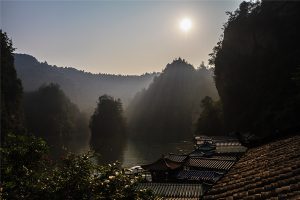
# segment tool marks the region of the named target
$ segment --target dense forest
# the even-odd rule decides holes
[[[1,156],[1,174],[0,199],[20,199],[29,200],[52,199],[65,199],[69,200],[76,199],[135,199],[142,200],[146,199],[150,200],[155,198],[150,191],[137,191],[135,188],[141,177],[131,177],[127,176],[117,163],[110,165],[98,165],[93,162],[93,159],[97,159],[97,155],[92,153],[78,155],[72,154],[63,154],[58,158],[53,160],[47,144],[43,139],[35,137],[31,133],[26,131],[26,127],[22,105],[22,99],[23,95],[21,82],[17,77],[14,62],[12,42],[5,33],[1,30],[0,34],[1,44],[1,146],[0,150]],[[33,112],[34,118],[27,121],[38,123],[37,118],[42,117],[41,129],[33,130],[33,133],[46,138],[52,137],[61,142],[67,142],[63,139],[70,139],[66,128],[72,128],[73,119],[77,116],[78,110],[55,84],[52,84],[42,87],[37,91],[30,93],[27,100],[37,104],[37,108],[41,111],[28,109]],[[69,123],[70,127],[62,127],[60,131],[50,126],[63,126]],[[56,120],[63,120],[59,123],[54,121]],[[46,120],[50,120],[48,126]],[[44,116],[40,114],[44,111]],[[70,113],[75,115],[70,117]],[[66,119],[56,117],[66,117]],[[29,131],[31,126],[29,122]],[[61,112],[62,116],[58,116]]]
[[[214,136],[219,135],[227,135],[224,125],[224,117],[223,113],[222,104],[220,100],[213,100],[211,97],[207,96],[201,100],[201,106],[202,110],[197,121],[196,126],[196,134],[203,135],[210,135]]]
[[[57,84],[42,85],[38,90],[31,92],[24,93],[24,107],[26,123],[26,127],[30,133],[33,133],[37,136],[45,139],[52,150],[53,154],[58,155],[62,154],[65,151],[79,152],[82,150],[87,150],[89,137],[90,135],[88,127],[88,116],[80,112],[77,106],[73,103],[70,100],[64,93]]]
[[[258,3],[248,2],[241,3],[239,9],[232,13],[228,13],[229,17],[228,21],[224,26],[224,33],[220,41],[213,50],[210,61],[215,67],[214,71],[216,86],[218,90],[223,107],[224,118],[227,132],[236,131],[236,132],[253,134],[259,137],[276,137],[276,135],[280,135],[299,132],[300,128],[299,114],[300,112],[300,91],[299,84],[300,56],[299,58],[300,51],[299,47],[300,43],[300,30],[298,27],[300,23],[300,2],[276,1],[263,1]]]
[[[127,106],[130,100],[134,97],[135,93],[147,87],[152,81],[154,77],[158,75],[158,73],[147,73],[140,76],[134,75],[127,75],[95,74],[78,70],[70,67],[59,67],[47,64],[47,62],[40,62],[32,56],[24,54],[14,54],[16,71],[19,77],[22,80],[24,91],[33,91],[38,89],[41,85],[45,84],[54,83],[59,84],[61,88],[72,101],[79,106],[80,110],[87,112],[91,114],[96,105],[97,100],[100,95],[107,94],[121,99],[125,106]]]
[[[214,85],[212,76],[213,72],[202,64],[197,70],[183,59],[179,58],[166,66],[166,67],[160,75],[154,79],[153,83],[146,89],[137,94],[127,109],[128,123],[131,133],[131,137],[148,140],[166,141],[170,140],[191,139],[194,132],[193,128],[201,110],[201,99],[207,96],[217,98],[217,92]]]

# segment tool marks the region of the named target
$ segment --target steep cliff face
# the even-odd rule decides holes
[[[284,131],[299,129],[299,123],[295,119],[299,110],[299,90],[293,78],[299,67],[299,46],[300,42],[299,37],[300,33],[298,27],[300,23],[300,2],[273,2],[263,1],[260,3],[247,3],[243,2],[235,13],[230,13],[229,20],[225,26],[223,39],[214,50],[212,57],[212,62],[215,66],[215,76],[216,86],[223,104],[225,122],[228,131],[240,131],[244,132],[253,131],[259,134],[263,134],[267,135],[271,132],[278,129]]]

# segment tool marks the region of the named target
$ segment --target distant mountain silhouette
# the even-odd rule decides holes
[[[126,106],[136,93],[144,88],[147,88],[152,81],[154,77],[158,75],[158,73],[147,73],[140,76],[136,75],[126,75],[98,74],[94,74],[68,67],[59,67],[47,64],[47,62],[40,62],[33,56],[25,54],[14,54],[15,60],[15,65],[18,76],[22,81],[23,85],[25,91],[32,91],[38,89],[42,84],[55,83],[59,84],[66,95],[84,111],[92,111],[95,107],[99,96],[106,94],[110,95],[116,98],[120,98],[124,104]]]
[[[206,96],[210,96],[215,99],[219,97],[216,90],[213,79],[213,71],[205,67],[203,63],[197,70],[183,59],[179,58],[168,64],[161,74],[155,78],[149,88],[138,93],[127,109],[128,123],[133,135],[131,136],[141,139],[152,139],[162,141],[166,141],[191,138],[193,131],[193,125],[199,116],[201,99]]]

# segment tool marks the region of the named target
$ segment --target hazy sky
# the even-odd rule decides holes
[[[69,66],[96,73],[139,74],[146,72],[160,71],[175,58],[180,57],[184,58],[197,68],[203,60],[207,64],[208,57],[222,32],[221,27],[227,20],[226,11],[234,11],[238,6],[241,0],[227,0],[217,1],[213,0],[201,1],[146,1],[142,0],[138,1],[115,0],[99,1],[35,1],[19,0],[5,1],[1,0],[1,29],[6,32],[13,41],[17,53],[26,53],[34,56],[40,61],[46,61],[50,64],[60,66]],[[188,32],[184,32],[179,28],[180,20],[187,17],[192,21],[192,27]]]

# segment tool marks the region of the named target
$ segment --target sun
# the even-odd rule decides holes
[[[180,28],[183,32],[188,32],[192,27],[192,21],[188,18],[183,18],[180,22],[179,26]]]

